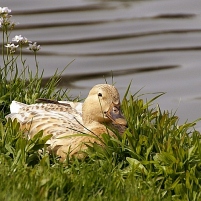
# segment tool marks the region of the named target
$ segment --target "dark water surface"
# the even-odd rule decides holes
[[[32,1],[22,0],[0,0],[0,7],[6,6],[12,9],[12,14],[15,21],[20,23],[12,33],[11,38],[18,34],[26,37],[30,40],[38,42],[42,48],[38,56],[39,65],[41,69],[45,69],[45,77],[47,78],[52,76],[57,68],[61,70],[68,64],[72,62],[63,74],[63,80],[61,84],[63,87],[72,88],[71,93],[75,96],[81,94],[84,98],[92,86],[98,83],[104,83],[106,78],[108,83],[112,83],[112,75],[113,73],[115,85],[119,90],[122,97],[132,79],[131,94],[143,88],[140,93],[166,92],[167,93],[154,102],[159,104],[162,109],[176,111],[182,122],[188,120],[193,121],[201,116],[201,0],[195,0],[121,1],[114,1],[60,0],[56,1],[52,0],[36,0]],[[34,72],[35,67],[34,62],[34,57],[25,52],[28,64]],[[200,122],[197,127],[201,127]]]

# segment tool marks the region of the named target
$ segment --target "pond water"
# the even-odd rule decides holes
[[[140,94],[146,94],[144,98],[151,97],[147,93],[163,92],[167,93],[154,102],[159,104],[162,110],[167,110],[175,112],[179,116],[181,123],[194,120],[201,117],[201,5],[200,0],[129,1],[63,0],[54,1],[46,0],[36,0],[32,1],[22,0],[15,1],[11,0],[1,0],[0,7],[6,6],[12,9],[12,14],[15,21],[20,23],[11,34],[11,38],[20,34],[32,41],[37,41],[42,47],[38,55],[38,60],[40,68],[45,70],[45,78],[47,79],[53,75],[56,69],[63,70],[66,65],[70,63],[67,69],[64,71],[61,86],[67,88],[71,89],[71,94],[76,97],[80,94],[82,97],[86,97],[89,90],[93,85],[100,83],[105,83],[105,78],[109,84],[115,81],[115,85],[119,90],[122,97],[131,81],[132,81],[130,92],[133,93],[141,89]],[[35,71],[34,57],[27,52],[24,52],[31,70]],[[198,123],[197,127],[200,131],[201,123]]]

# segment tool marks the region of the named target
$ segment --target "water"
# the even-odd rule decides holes
[[[63,78],[61,86],[72,89],[71,94],[75,96],[81,94],[84,98],[92,86],[99,83],[104,83],[106,78],[108,83],[116,82],[115,86],[119,89],[121,96],[123,96],[131,80],[131,94],[141,89],[140,94],[144,93],[165,92],[167,93],[155,101],[164,110],[177,111],[181,123],[187,120],[192,121],[201,117],[201,29],[201,5],[200,0],[134,1],[105,1],[63,0],[56,1],[42,0],[29,1],[23,0],[14,1],[12,0],[1,0],[0,6],[7,6],[12,10],[13,18],[20,23],[10,37],[21,34],[31,40],[36,41],[41,44],[42,48],[38,56],[39,65],[41,69],[45,69],[45,77],[47,78],[52,76],[57,68],[61,70],[68,64],[72,62],[63,74]],[[33,56],[25,52],[27,62],[34,72],[35,67]],[[201,122],[196,127],[201,130]],[[146,94],[145,98],[150,96]]]

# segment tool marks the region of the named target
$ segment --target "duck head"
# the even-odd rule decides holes
[[[82,111],[83,117],[83,122],[86,127],[90,126],[91,124],[102,123],[112,123],[114,124],[126,126],[128,124],[127,123],[121,112],[120,107],[120,99],[119,94],[117,90],[114,86],[106,84],[98,84],[93,87],[90,91],[88,96],[85,101],[83,105]]]

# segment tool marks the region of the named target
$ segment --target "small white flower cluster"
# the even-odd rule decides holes
[[[16,35],[13,39],[12,37],[12,41],[23,44],[29,43],[33,43],[30,41],[28,41],[28,39],[24,37],[23,37],[20,35]]]
[[[29,45],[27,49],[28,49],[36,53],[38,51],[41,49],[40,45],[36,45],[38,44],[35,42],[33,43],[26,38],[20,35],[16,35],[13,39],[12,37],[13,44],[12,42],[4,46],[9,49],[10,53],[10,54],[14,54],[19,46],[22,48],[22,45],[27,44]],[[12,16],[8,14],[12,11],[7,7],[0,7],[0,28],[1,26],[4,32],[4,30],[13,29],[15,25],[15,23],[11,22],[10,19]],[[17,46],[16,44],[17,42]]]
[[[0,14],[7,14],[11,12],[11,10],[7,7],[0,7]]]
[[[13,29],[15,25],[16,24],[9,19],[13,16],[8,14],[12,11],[7,7],[0,7],[0,27],[4,28],[5,27],[10,27],[8,28]]]
[[[7,47],[9,49],[10,53],[10,54],[14,54],[15,53],[17,48],[19,45],[16,45],[12,43],[8,44],[4,46]]]
[[[34,52],[39,51],[41,49],[40,45],[37,45],[37,42],[35,42],[32,44],[30,43],[28,48],[26,48]]]
[[[26,38],[20,35],[16,35],[13,39],[12,37],[12,41],[18,43],[18,45],[13,44],[15,43],[10,43],[4,46],[8,48],[9,48],[10,54],[14,54],[16,50],[19,46],[20,44],[21,48],[23,44],[29,44],[29,46],[30,47],[26,48],[34,52],[39,51],[41,48],[39,44],[38,46],[36,42],[35,42],[32,44],[33,43]]]

